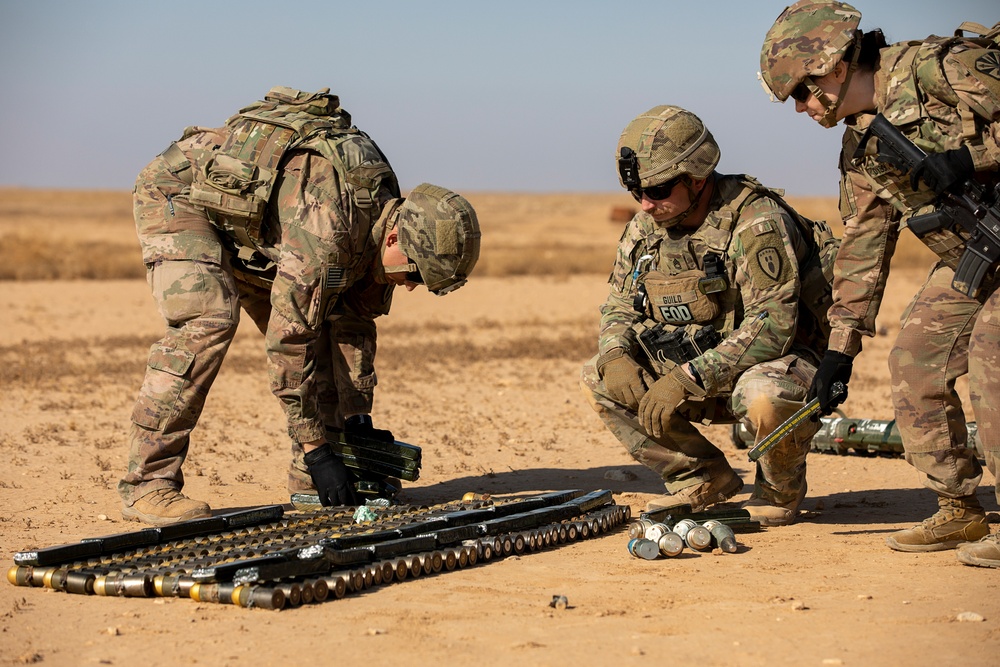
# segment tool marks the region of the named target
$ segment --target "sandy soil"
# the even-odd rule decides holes
[[[0,664],[272,665],[390,663],[575,665],[671,663],[709,665],[996,665],[1000,648],[1000,571],[960,565],[952,552],[919,555],[895,553],[883,545],[887,532],[917,523],[935,510],[935,501],[904,460],[812,454],[809,463],[810,491],[801,522],[740,536],[740,553],[645,561],[628,556],[624,532],[282,612],[256,611],[179,599],[91,597],[0,584]],[[401,500],[427,504],[457,498],[468,492],[503,494],[562,489],[609,489],[636,513],[662,489],[654,475],[632,461],[587,405],[577,387],[578,368],[594,351],[605,273],[570,277],[484,277],[442,300],[420,292],[400,296],[380,326],[379,389],[374,419],[424,450],[421,480],[407,485]],[[162,329],[143,281],[4,282],[0,291],[0,358],[4,381],[0,420],[0,561],[5,571],[17,551],[139,528],[121,520],[114,486],[124,467],[126,425],[149,347]],[[285,475],[288,448],[280,408],[268,391],[260,335],[243,326],[209,400],[187,466],[187,494],[207,501],[217,510],[286,502]],[[923,279],[925,268],[896,271],[881,321],[884,333],[868,344],[844,410],[852,416],[891,419],[886,359],[902,308]],[[727,428],[708,429],[749,484],[753,473],[745,453],[731,445]],[[995,513],[991,476],[986,472],[979,497]],[[558,611],[547,606],[554,593],[567,596],[570,608]],[[634,482],[611,481],[605,474],[623,470],[635,474]],[[983,621],[958,621],[961,612],[976,612]]]

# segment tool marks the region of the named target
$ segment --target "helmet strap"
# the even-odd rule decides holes
[[[689,218],[692,213],[697,209],[700,204],[703,197],[710,188],[707,187],[708,183],[708,178],[702,180],[705,184],[692,200],[689,206],[685,211],[663,223],[667,228],[672,228],[682,223]],[[689,193],[693,192],[693,181],[689,175],[685,174],[679,184],[687,188]]]
[[[406,268],[384,267],[382,261],[390,231],[396,227],[396,212],[404,200],[400,197],[389,201],[385,204],[379,217],[372,229],[372,237],[378,248],[374,259],[373,276],[377,283],[387,283],[386,273],[402,270],[410,270]]]
[[[853,43],[851,60],[847,65],[847,72],[838,92],[837,101],[833,102],[810,80],[807,84],[811,91],[824,108],[824,114],[818,121],[823,127],[830,128],[835,127],[838,121],[836,114],[845,97],[849,85],[853,75],[857,69],[861,50],[858,37],[860,33],[856,32],[855,39]]]

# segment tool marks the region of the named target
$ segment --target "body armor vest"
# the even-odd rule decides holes
[[[228,136],[223,144],[201,169],[193,170],[190,202],[207,210],[210,218],[238,247],[238,258],[259,270],[270,264],[260,258],[266,212],[280,173],[281,160],[293,149],[312,150],[331,162],[363,223],[371,227],[378,213],[374,195],[386,183],[394,195],[398,196],[398,188],[393,171],[383,153],[367,135],[352,125],[350,114],[339,106],[339,99],[325,88],[313,94],[284,87],[275,87],[269,91],[264,100],[245,107],[227,121]]]

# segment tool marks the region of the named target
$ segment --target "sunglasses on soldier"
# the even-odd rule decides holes
[[[813,89],[817,87],[810,78],[806,78],[795,87],[790,94],[790,97],[794,100],[800,103],[805,103],[811,94],[815,94]]]
[[[670,197],[675,186],[681,181],[683,177],[678,177],[658,185],[645,188],[635,188],[629,191],[636,200],[640,201],[644,196],[651,200],[664,200]]]

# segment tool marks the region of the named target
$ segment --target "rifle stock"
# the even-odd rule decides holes
[[[939,229],[951,229],[965,238],[965,248],[956,267],[952,287],[968,297],[977,298],[988,273],[1000,263],[1000,208],[996,203],[997,196],[996,187],[988,188],[970,179],[962,184],[959,191],[942,193],[937,202],[937,211],[910,219],[907,224],[919,238]],[[904,173],[909,173],[925,159],[927,155],[879,113],[869,125],[855,153],[856,158],[862,155],[871,136],[878,137],[878,160],[892,165]]]

